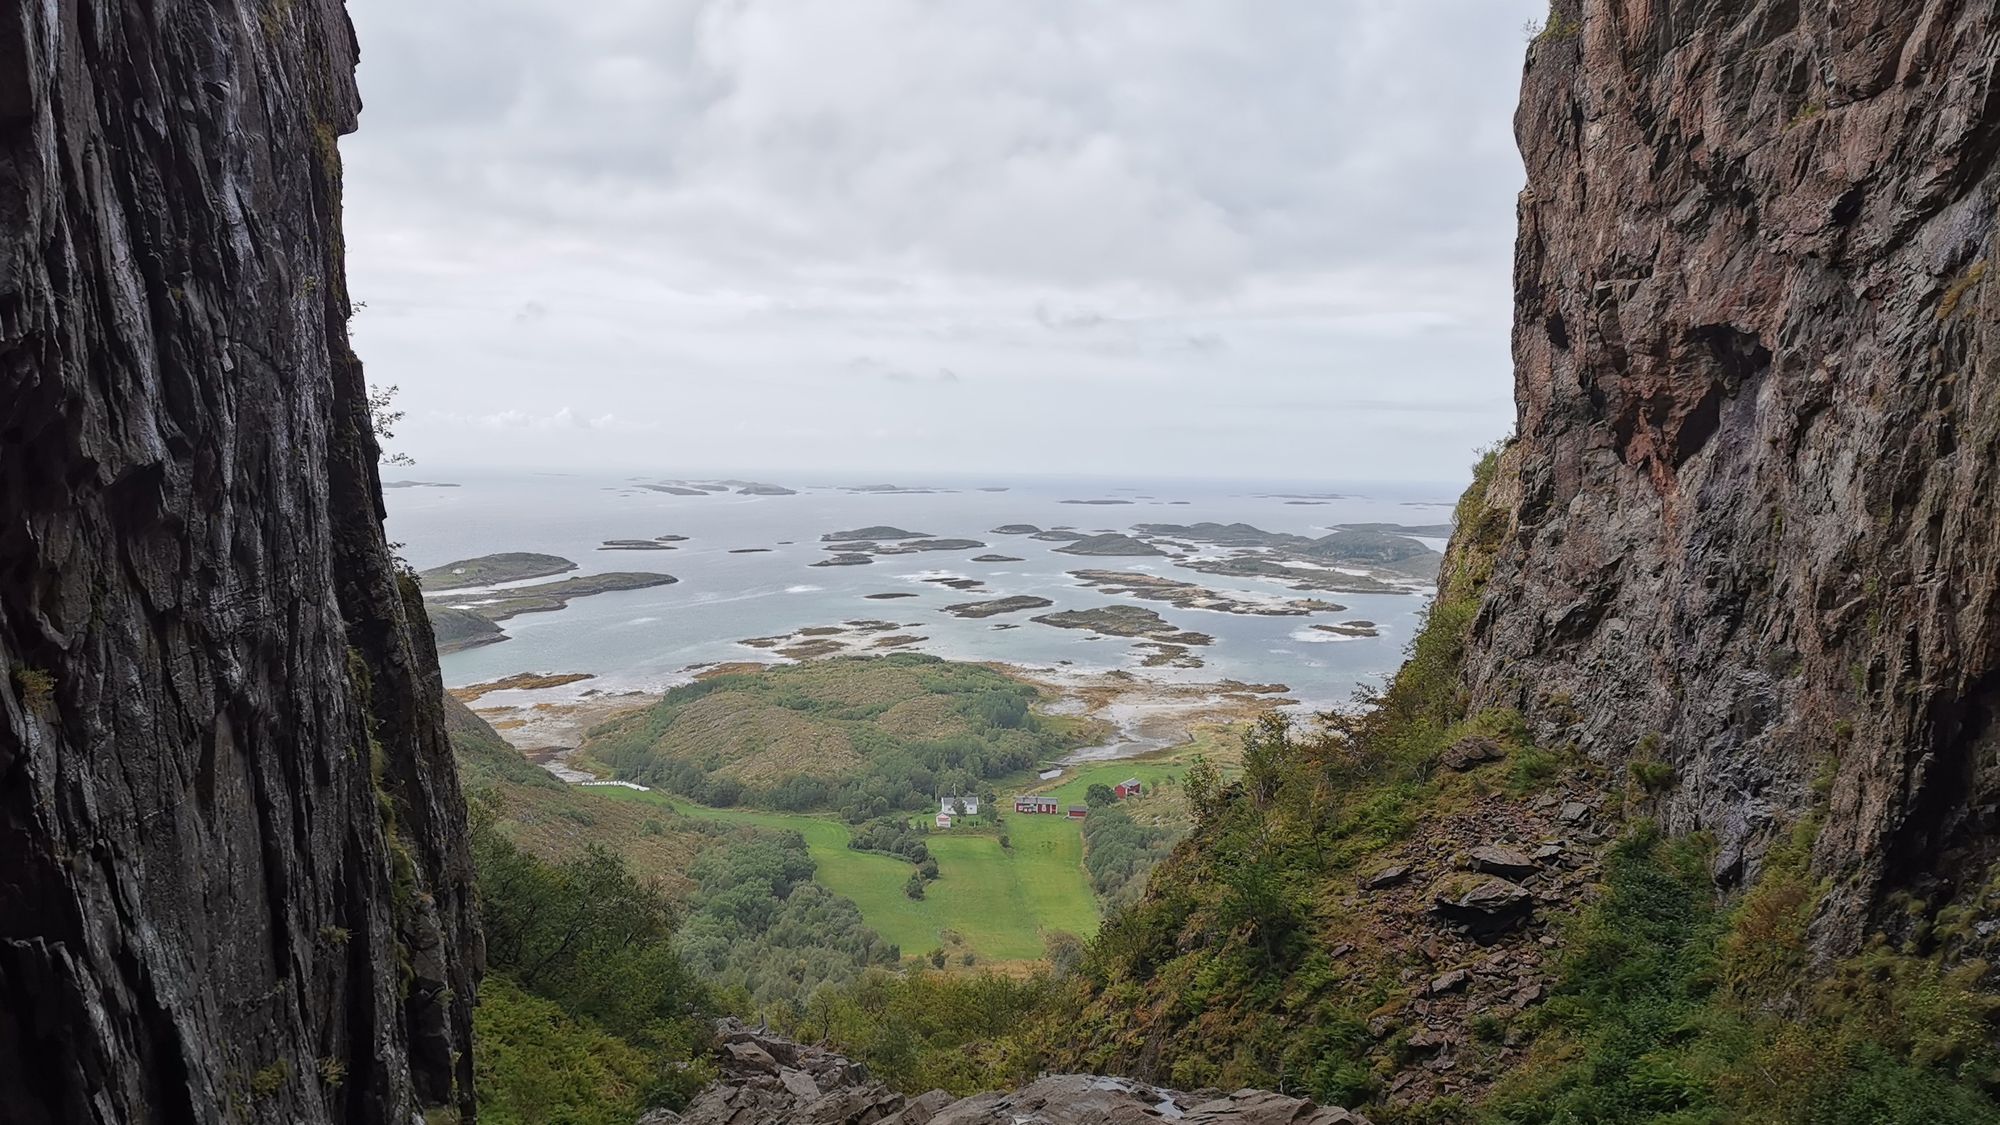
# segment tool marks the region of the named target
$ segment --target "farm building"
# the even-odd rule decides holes
[[[953,818],[951,814],[944,812],[940,812],[935,819],[935,826],[940,829],[950,829],[953,825]]]
[[[1122,782],[1115,787],[1116,796],[1121,800],[1130,797],[1136,797],[1141,795],[1143,791],[1142,783],[1135,777]]]
[[[1067,810],[1068,819],[1079,820],[1086,818],[1089,814],[1089,810],[1086,806],[1076,805],[1072,805]]]
[[[940,797],[940,813],[957,814],[962,813],[969,816],[975,816],[979,814],[980,800],[976,795],[973,796],[948,796]]]
[[[1041,814],[1054,815],[1060,811],[1059,802],[1053,798],[1037,796],[1017,796],[1014,800],[1014,811],[1023,814]]]

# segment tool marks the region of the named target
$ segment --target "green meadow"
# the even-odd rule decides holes
[[[912,957],[947,944],[946,931],[955,932],[963,942],[951,950],[970,950],[979,962],[1036,960],[1044,956],[1046,934],[1062,930],[1086,937],[1096,933],[1099,909],[1083,868],[1081,826],[1064,818],[1007,815],[1001,827],[934,833],[926,841],[941,873],[920,901],[908,898],[903,889],[913,869],[909,863],[892,857],[850,849],[848,826],[828,816],[710,808],[654,793],[608,788],[597,791],[613,797],[668,806],[690,817],[801,833],[818,867],[816,879],[856,903],[868,925]],[[1009,834],[1011,847],[1000,848],[999,833]]]
[[[1025,774],[997,782],[1003,821],[996,827],[984,822],[930,834],[925,841],[941,872],[918,901],[903,892],[913,867],[899,858],[849,849],[850,828],[833,815],[707,807],[663,792],[603,788],[592,791],[610,798],[669,807],[691,818],[801,833],[817,865],[816,880],[857,904],[867,924],[910,958],[944,946],[955,960],[967,950],[981,963],[1040,960],[1045,954],[1047,935],[1061,930],[1089,938],[1100,925],[1100,907],[1084,867],[1081,825],[1062,815],[1022,815],[1011,812],[1011,798],[1020,792],[1052,795],[1066,807],[1084,804],[1088,787],[1137,777],[1146,785],[1146,798],[1125,804],[1130,815],[1144,823],[1174,824],[1185,816],[1177,785],[1195,753],[1203,754],[1233,774],[1241,729],[1217,725],[1197,730],[1189,744],[1140,758],[1082,765],[1047,783]],[[1003,834],[1011,846],[999,846]]]

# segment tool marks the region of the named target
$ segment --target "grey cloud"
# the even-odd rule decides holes
[[[491,456],[467,418],[553,419],[574,399],[600,404],[587,418],[660,418],[689,456],[715,460],[742,446],[739,422],[793,434],[785,450],[810,465],[884,452],[809,435],[871,428],[885,410],[903,430],[967,425],[969,411],[924,394],[865,396],[837,371],[897,386],[954,386],[953,399],[992,395],[994,420],[1025,395],[1064,395],[1126,419],[1118,434],[1073,449],[1102,463],[1048,466],[1022,424],[942,454],[1059,468],[1174,468],[1177,455],[1148,436],[1188,421],[1181,412],[1299,399],[1350,415],[1454,417],[1469,435],[1491,437],[1509,425],[1507,325],[1512,203],[1522,178],[1509,127],[1525,19],[1542,14],[1543,0],[1163,1],[1152,3],[757,0],[349,0],[362,45],[363,130],[346,141],[353,288],[371,304],[356,340],[378,381],[401,383],[412,417],[399,436],[421,460]],[[1409,440],[1320,442],[1290,428],[1238,434],[1239,463],[1304,475],[1350,473],[1344,459],[1385,458],[1414,475],[1463,461]],[[568,455],[608,462],[655,456],[654,439],[608,424]],[[552,443],[576,427],[517,424],[509,432]],[[1433,402],[1475,404],[1456,416],[1429,409]]]

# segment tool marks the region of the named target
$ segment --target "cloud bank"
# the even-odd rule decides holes
[[[401,384],[408,416],[398,438],[421,462],[651,469],[1020,471],[1316,478],[1451,478],[1512,420],[1506,331],[1514,197],[1523,178],[1509,130],[1527,20],[1540,0],[1114,2],[925,0],[426,0],[350,0],[362,46],[363,130],[344,141],[358,346],[376,382]]]

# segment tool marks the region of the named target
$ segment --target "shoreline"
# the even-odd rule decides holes
[[[1189,684],[1148,678],[1120,669],[1098,671],[1038,669],[996,661],[961,661],[985,667],[1044,691],[1051,697],[1036,709],[1048,715],[1098,719],[1115,732],[1101,743],[1071,751],[1051,764],[1069,766],[1144,757],[1191,741],[1195,727],[1249,722],[1273,710],[1295,710],[1300,704],[1282,684],[1254,685],[1231,680]],[[666,691],[575,689],[595,678],[577,673],[521,674],[500,682],[450,689],[512,746],[553,775],[572,785],[601,779],[571,766],[568,761],[592,728],[618,716],[656,705]],[[763,662],[743,661],[695,669],[691,680],[770,667]]]

